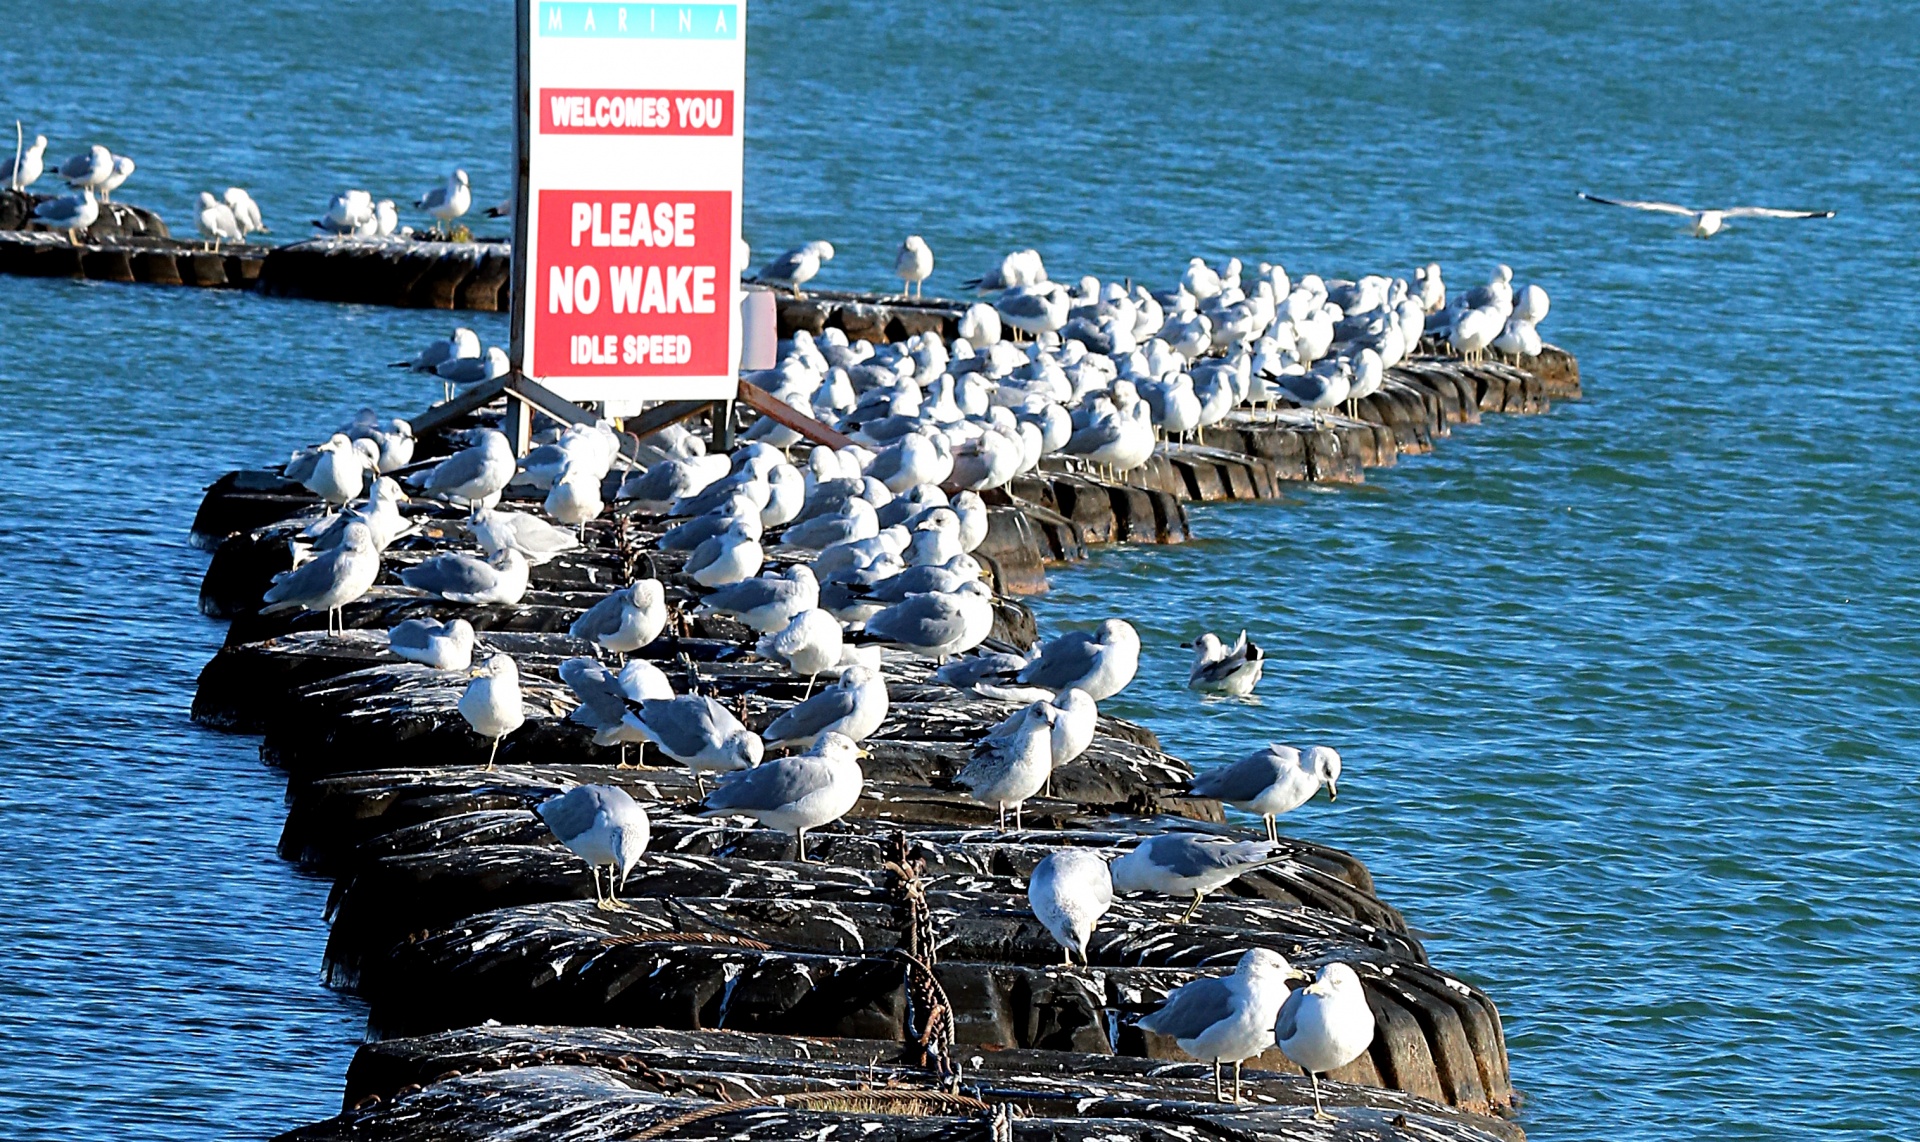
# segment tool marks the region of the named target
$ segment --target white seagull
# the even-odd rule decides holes
[[[934,264],[934,256],[929,246],[920,235],[914,234],[907,237],[900,247],[896,258],[895,273],[904,281],[914,297],[921,297],[921,284],[931,274]]]
[[[785,252],[761,270],[759,277],[764,284],[789,287],[796,297],[800,295],[800,287],[817,275],[822,262],[832,260],[835,252],[831,243],[821,240],[815,240]]]
[[[1087,945],[1093,930],[1112,904],[1113,888],[1108,863],[1098,854],[1087,849],[1067,848],[1049,855],[1034,868],[1028,886],[1028,900],[1034,914],[1062,946],[1066,965],[1072,965],[1074,952],[1078,950],[1082,963],[1089,964]]]
[[[44,170],[44,154],[48,142],[44,135],[36,135],[32,144],[21,150],[5,169],[9,188],[16,190],[25,190],[40,178]]]
[[[1304,805],[1325,785],[1331,801],[1337,799],[1337,783],[1342,769],[1338,751],[1326,746],[1311,746],[1305,753],[1290,746],[1269,745],[1237,761],[1193,777],[1188,790],[1195,797],[1217,800],[1263,817],[1269,842],[1278,842],[1275,817]]]
[[[1375,1021],[1359,978],[1348,964],[1336,962],[1324,966],[1313,983],[1288,995],[1278,1011],[1273,1037],[1284,1054],[1308,1073],[1313,1085],[1316,1119],[1332,1119],[1322,1109],[1318,1081],[1319,1074],[1346,1065],[1368,1049],[1375,1032]]]
[[[451,174],[443,185],[425,192],[414,204],[436,220],[436,232],[445,230],[452,221],[466,214],[471,204],[471,191],[467,172],[457,169]]]
[[[1793,219],[1834,218],[1834,211],[1795,211],[1753,206],[1698,209],[1676,204],[1655,201],[1617,200],[1578,192],[1578,197],[1591,202],[1653,212],[1679,215],[1689,219],[1689,233],[1698,238],[1708,238],[1719,232],[1728,218],[1755,217]]]
[[[614,872],[617,868],[621,887],[631,866],[645,853],[650,837],[650,824],[646,812],[623,788],[607,785],[583,785],[540,804],[536,810],[562,844],[588,862],[592,874],[597,908],[610,909],[625,907],[617,900]],[[605,898],[600,893],[599,868],[608,866],[608,883]]]
[[[520,728],[525,720],[517,663],[505,653],[495,652],[480,666],[474,670],[472,679],[458,702],[458,711],[477,734],[490,740],[490,750],[486,769],[492,770],[501,740]]]
[[[1288,995],[1287,980],[1301,975],[1280,952],[1256,947],[1244,953],[1230,977],[1197,979],[1173,991],[1160,1009],[1137,1021],[1140,1028],[1174,1038],[1179,1047],[1193,1058],[1213,1064],[1217,1099],[1222,1102],[1230,1101],[1221,1083],[1220,1063],[1231,1062],[1235,1070],[1231,1102],[1239,1103],[1241,1066],[1245,1060],[1259,1054],[1275,1044],[1275,1020]]]

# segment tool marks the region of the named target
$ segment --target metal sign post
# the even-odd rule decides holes
[[[518,371],[570,401],[605,401],[615,415],[637,411],[640,401],[733,400],[742,343],[739,253],[743,159],[745,0],[716,3],[621,3],[598,0],[519,0],[512,358]]]

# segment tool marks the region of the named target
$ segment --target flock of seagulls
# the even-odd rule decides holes
[[[968,308],[951,342],[928,333],[878,347],[829,328],[817,337],[798,331],[773,367],[745,377],[803,413],[839,429],[874,457],[869,473],[896,494],[924,482],[982,492],[1004,486],[1052,455],[1114,479],[1148,462],[1161,440],[1190,440],[1240,409],[1291,403],[1320,418],[1344,407],[1350,416],[1426,338],[1445,339],[1466,357],[1525,358],[1543,350],[1538,328],[1548,315],[1548,292],[1537,284],[1515,286],[1511,268],[1498,266],[1485,285],[1450,292],[1437,263],[1421,266],[1407,279],[1372,274],[1355,280],[1291,277],[1283,267],[1193,259],[1165,291],[1085,276],[1071,287],[1050,281],[1037,251],[1013,251],[972,284],[986,295]],[[762,269],[761,280],[799,288],[833,252],[829,242],[799,245]],[[795,444],[798,433],[765,419],[749,435],[783,449]],[[902,247],[901,266],[915,276],[932,264],[917,236]],[[1257,678],[1257,669],[1238,661],[1219,670],[1221,691],[1231,693],[1237,677]]]
[[[1093,744],[1100,703],[1125,691],[1140,669],[1141,639],[1131,624],[1115,617],[1016,654],[982,648],[994,625],[993,597],[975,552],[989,531],[981,489],[996,486],[1050,436],[1071,442],[1075,409],[1065,402],[1076,383],[1116,410],[1110,378],[1080,354],[1075,371],[1030,347],[1012,368],[951,371],[957,359],[986,361],[1007,342],[918,342],[878,349],[800,335],[788,343],[770,378],[786,398],[827,413],[850,431],[851,445],[808,448],[763,419],[731,455],[708,455],[700,438],[672,427],[642,441],[635,464],[608,422],[569,426],[518,458],[498,430],[472,430],[461,449],[431,465],[414,465],[410,426],[364,410],[325,441],[292,454],[285,470],[325,502],[296,540],[296,565],[265,592],[266,607],[326,611],[329,634],[344,627],[339,610],[374,587],[388,546],[412,530],[402,505],[429,499],[454,507],[474,549],[444,550],[398,570],[402,589],[466,607],[519,602],[534,566],[580,546],[582,528],[615,501],[670,523],[659,546],[686,552],[685,572],[700,588],[687,613],[732,617],[754,631],[756,653],[806,685],[797,701],[757,734],[710,694],[682,691],[642,654],[677,621],[661,581],[644,577],[616,587],[579,615],[569,632],[592,648],[558,670],[578,704],[567,714],[603,747],[650,749],[692,774],[704,817],[746,819],[793,836],[795,860],[812,863],[808,835],[840,821],[862,797],[867,742],[889,718],[885,648],[930,662],[934,679],[959,691],[1016,703],[1006,720],[986,731],[944,783],[991,812],[1001,830],[1024,831],[1024,809]],[[1117,896],[1142,892],[1186,902],[1173,924],[1191,921],[1209,896],[1243,875],[1291,860],[1273,819],[1337,788],[1341,759],[1329,746],[1274,746],[1194,778],[1188,792],[1262,816],[1264,840],[1165,831],[1121,851],[1065,848],[1038,864],[1028,881],[1029,903],[1068,961],[1089,962],[1089,943]],[[1338,1069],[1371,1042],[1371,1015],[1302,999],[1290,1036],[1280,1036],[1288,969],[1274,977],[1265,951],[1257,964],[1221,981],[1228,1005],[1181,990],[1141,1026],[1168,1034],[1203,1062],[1238,1064],[1277,1043],[1305,1068]],[[394,657],[465,679],[457,711],[485,748],[488,768],[527,719],[518,665],[463,618],[406,620],[387,632]],[[542,819],[593,868],[596,903],[611,909],[650,836],[646,807],[614,785],[577,787],[541,806]],[[1258,685],[1265,656],[1243,631],[1231,644],[1210,632],[1196,639],[1188,685],[1205,696],[1245,697]],[[427,372],[482,358],[471,331],[460,330],[397,364]],[[537,512],[502,507],[509,489],[547,495]]]
[[[78,244],[80,233],[90,228],[99,218],[101,204],[110,202],[112,192],[124,184],[136,169],[132,158],[114,154],[106,147],[95,143],[49,171],[44,162],[48,141],[44,135],[36,135],[31,145],[19,145],[6,171],[8,188],[25,192],[48,173],[65,182],[71,193],[45,199],[36,205],[32,218],[52,230],[66,232],[71,243]]]
[[[252,232],[268,232],[259,207],[246,189],[229,186],[218,200],[211,192],[201,192],[198,197],[197,225],[200,233],[214,251],[224,242],[245,243]]]
[[[407,237],[413,235],[413,228],[401,224],[398,207],[392,199],[375,200],[370,192],[363,189],[350,189],[331,197],[325,212],[311,223],[314,228],[325,233],[345,237]],[[468,213],[472,204],[472,192],[466,170],[454,170],[441,184],[425,191],[412,204],[433,220],[433,231],[437,236],[450,233],[452,224]]]

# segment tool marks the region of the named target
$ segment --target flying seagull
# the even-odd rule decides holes
[[[1719,232],[1727,219],[1739,217],[1760,217],[1790,219],[1834,218],[1834,211],[1792,211],[1761,207],[1740,207],[1713,209],[1696,209],[1680,205],[1660,202],[1610,199],[1577,191],[1579,198],[1592,202],[1654,212],[1681,215],[1690,219],[1689,228],[1693,236],[1705,239]]]

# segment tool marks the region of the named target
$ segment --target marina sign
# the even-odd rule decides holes
[[[745,3],[614,3],[580,0],[524,0],[520,6],[513,304],[513,358],[521,372],[569,399],[630,405],[641,400],[728,399],[735,393],[741,338],[738,257],[743,156],[740,116],[744,81]]]

